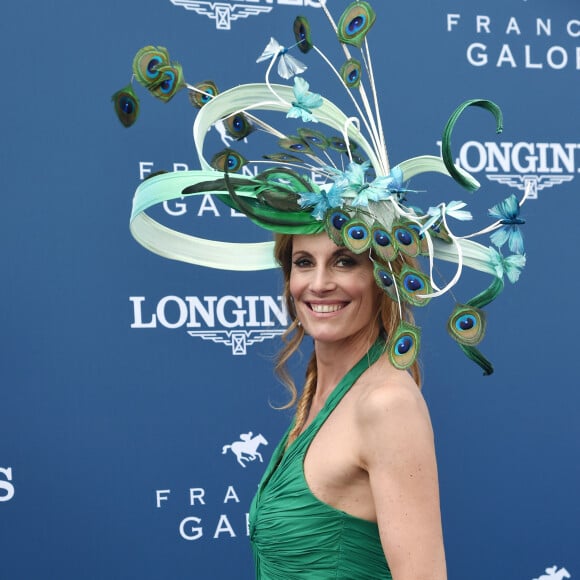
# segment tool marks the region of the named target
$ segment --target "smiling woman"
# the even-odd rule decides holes
[[[278,370],[296,399],[296,388],[283,366],[307,334],[314,340],[314,349],[293,424],[274,453],[252,505],[250,527],[259,578],[282,578],[286,573],[295,578],[327,578],[330,572],[340,578],[426,578],[441,579],[446,578],[434,444],[427,409],[416,383],[408,372],[396,368],[384,354],[387,332],[397,327],[399,314],[392,300],[378,288],[373,274],[376,255],[355,253],[334,243],[326,234],[310,235],[277,235],[275,252],[284,273],[286,301],[291,323],[285,335],[286,345],[279,358]],[[413,372],[419,379],[415,361]]]
[[[192,132],[201,169],[153,176],[140,184],[134,199],[130,230],[140,243],[163,256],[207,267],[246,271],[282,266],[289,323],[276,369],[292,394],[288,407],[297,403],[294,421],[275,451],[252,504],[249,524],[258,578],[273,580],[379,579],[412,580],[444,580],[446,576],[433,432],[421,392],[417,358],[421,341],[420,330],[414,323],[411,310],[445,294],[455,301],[445,327],[462,352],[489,376],[494,367],[478,348],[487,328],[484,308],[502,292],[504,274],[515,283],[525,263],[519,211],[530,189],[529,185],[519,201],[514,194],[489,209],[485,217],[493,222],[463,237],[453,233],[452,220],[467,221],[473,218],[464,201],[448,201],[423,210],[421,192],[409,188],[410,181],[430,171],[447,175],[470,192],[480,188],[476,179],[456,164],[450,141],[455,124],[469,106],[482,108],[493,114],[497,132],[502,130],[502,114],[496,103],[481,99],[467,100],[454,110],[443,130],[440,156],[423,155],[390,165],[367,37],[377,18],[369,2],[357,0],[346,7],[336,22],[324,1],[321,5],[345,57],[337,68],[314,43],[309,20],[298,15],[293,23],[294,41],[285,47],[272,37],[256,62],[267,64],[263,83],[242,84],[219,94],[213,82],[186,83],[179,65],[163,47],[146,46],[135,55],[132,74],[155,96],[167,100],[174,93],[163,93],[171,71],[179,81],[172,89],[187,89],[192,104],[199,109]],[[211,195],[277,236],[272,256],[272,243],[236,244],[196,237],[163,226],[145,213],[154,205],[187,197]],[[347,113],[317,91],[318,75],[300,76],[309,68],[289,52],[320,56],[353,106]],[[284,365],[308,334],[314,342],[301,396]],[[456,303],[451,291],[468,268],[487,274],[492,282],[466,301]],[[274,141],[261,158],[249,160],[238,150],[254,131]],[[212,128],[222,127],[232,144],[206,158],[205,141]],[[268,166],[257,174],[242,172],[245,164]],[[123,105],[129,86],[114,95],[115,105]],[[438,259],[453,263],[450,273],[437,268]],[[489,234],[495,249],[472,238]],[[271,82],[276,70],[285,82],[294,77],[290,85]],[[425,257],[425,272],[417,267],[418,256]]]

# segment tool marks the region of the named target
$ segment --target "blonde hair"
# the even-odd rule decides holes
[[[275,241],[274,255],[282,270],[284,283],[283,294],[286,308],[290,318],[290,324],[282,336],[283,346],[278,355],[275,367],[275,372],[289,391],[291,396],[290,401],[281,408],[288,408],[296,404],[295,422],[288,438],[288,445],[298,436],[306,420],[312,399],[316,390],[317,378],[317,362],[314,350],[307,366],[303,391],[299,398],[294,380],[287,369],[286,365],[289,360],[298,349],[305,335],[304,330],[297,319],[293,301],[290,291],[290,278],[292,267],[292,250],[293,236],[289,234],[276,234]],[[379,327],[387,336],[391,336],[395,331],[400,321],[399,304],[393,300],[384,292],[377,287],[379,297],[376,317]],[[400,309],[404,320],[413,323],[414,319],[410,306],[403,302]],[[416,360],[409,370],[416,383],[420,386],[421,376],[418,362]],[[393,270],[398,273],[402,267],[402,261],[398,260],[393,265]],[[406,262],[417,268],[415,261],[406,258]]]

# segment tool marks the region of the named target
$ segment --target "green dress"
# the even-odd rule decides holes
[[[284,453],[288,432],[275,450],[258,489],[250,510],[250,534],[258,579],[267,580],[386,580],[392,578],[381,546],[377,524],[348,514],[320,501],[311,493],[304,476],[303,464],[306,453],[317,432],[357,379],[384,351],[384,341],[378,340],[365,355],[345,376],[329,396],[324,406],[313,421]]]

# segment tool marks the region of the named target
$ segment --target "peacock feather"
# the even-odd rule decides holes
[[[188,91],[190,101],[194,107],[200,109],[219,93],[217,86],[213,81],[207,80],[209,81],[203,81],[191,86]]]
[[[415,361],[419,351],[420,345],[420,329],[410,323],[405,321],[401,321],[393,335],[389,339],[387,345],[388,356],[392,364],[397,368],[403,370],[409,368]]]
[[[357,59],[351,58],[342,65],[342,66],[339,72],[342,79],[348,88],[355,88],[359,87],[361,81],[362,69],[361,63]]]
[[[139,100],[133,89],[131,83],[124,88],[116,92],[112,97],[112,98],[117,116],[121,122],[125,127],[129,127],[134,124],[139,114]]]
[[[151,94],[155,97],[165,102],[170,101],[178,91],[185,86],[183,79],[183,73],[181,65],[173,63],[158,67],[159,76],[157,80],[149,85],[148,88]]]
[[[328,148],[329,144],[327,137],[321,132],[307,127],[299,127],[297,130],[299,136],[302,141],[306,143],[310,146],[313,146],[323,150]]]
[[[248,162],[242,155],[232,149],[226,148],[213,156],[210,164],[217,171],[234,173],[240,171]]]
[[[337,36],[341,42],[360,48],[368,32],[376,20],[375,12],[368,2],[360,1],[355,1],[343,13],[338,24]]]
[[[224,123],[227,132],[234,140],[240,140],[246,138],[254,129],[247,116],[240,112],[225,118]]]
[[[132,67],[134,76],[140,84],[147,88],[159,82],[162,75],[160,68],[170,64],[169,54],[166,48],[162,47],[147,46],[140,49],[136,54],[134,58]]]
[[[370,229],[364,221],[355,217],[354,219],[348,221],[341,230],[342,238],[342,245],[344,245],[351,251],[357,254],[359,254],[365,251],[371,246],[372,239]]]
[[[303,16],[297,16],[294,22],[293,28],[296,41],[298,47],[302,53],[307,53],[313,48],[310,25],[307,18]]]

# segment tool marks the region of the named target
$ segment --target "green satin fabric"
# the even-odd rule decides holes
[[[256,567],[257,578],[261,580],[387,580],[392,578],[381,546],[377,524],[350,515],[321,502],[311,492],[304,477],[303,462],[308,448],[319,429],[357,379],[384,351],[384,341],[378,340],[364,357],[347,373],[328,398],[324,407],[304,432],[284,451],[288,432],[274,452],[250,509],[250,533]]]

